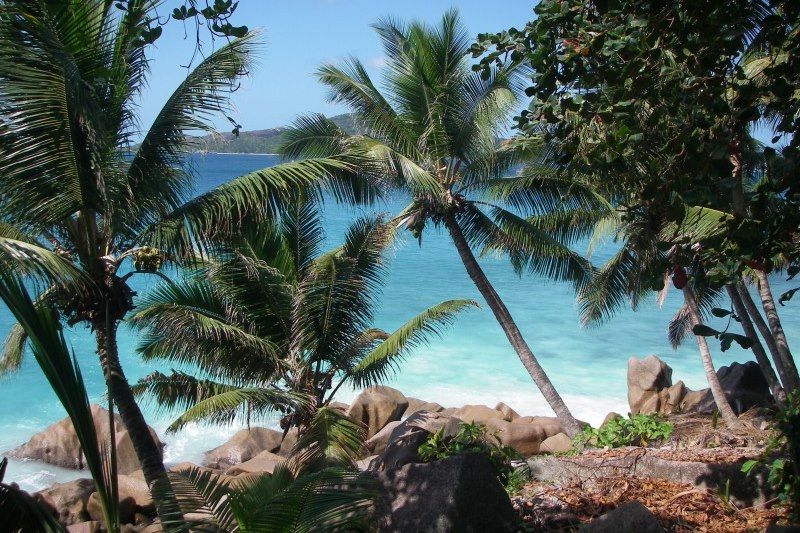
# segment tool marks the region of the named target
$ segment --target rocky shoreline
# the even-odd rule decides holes
[[[507,495],[486,462],[478,458],[453,457],[433,463],[423,463],[417,449],[432,433],[441,432],[442,436],[454,435],[462,423],[481,423],[504,444],[528,459],[534,477],[562,482],[598,473],[598,461],[607,466],[610,454],[591,452],[565,462],[559,455],[572,451],[572,442],[556,418],[545,416],[522,416],[507,404],[449,407],[408,396],[388,386],[375,386],[364,391],[349,405],[337,402],[331,406],[364,425],[366,432],[363,454],[357,464],[361,470],[373,472],[381,483],[384,531],[407,531],[433,520],[443,520],[455,529],[461,521],[485,520],[482,516],[496,517],[485,531],[503,531],[513,528],[514,513]],[[631,413],[659,413],[679,420],[707,416],[713,407],[707,391],[689,391],[682,382],[672,383],[672,368],[655,356],[628,361],[628,397]],[[238,430],[226,443],[207,451],[199,467],[234,483],[255,475],[270,473],[285,460],[297,439],[296,428],[286,433],[262,427]],[[157,532],[152,501],[126,431],[118,419],[115,424],[122,523],[137,524],[128,531]],[[101,513],[91,479],[80,479],[33,493],[33,497],[45,505],[72,532],[98,531]],[[4,454],[16,458],[41,461],[68,468],[83,468],[83,459],[69,419],[63,419],[30,438],[28,442]],[[769,406],[769,391],[757,365],[735,363],[718,371],[725,391],[738,413]],[[651,453],[649,461],[662,467],[661,475],[692,483],[691,476],[675,477],[665,465],[671,460],[673,469],[682,470],[680,457]],[[760,451],[749,442],[721,442],[731,450],[721,457],[752,457]],[[108,411],[93,404],[92,411],[99,436],[108,440]],[[610,475],[630,474],[631,469],[648,461],[638,459],[631,464],[630,453]],[[757,414],[750,417],[748,427],[762,430],[766,420]],[[764,501],[762,487],[742,481],[741,485]],[[722,462],[718,456],[707,462],[697,455],[695,469]],[[705,488],[715,490],[721,481],[707,478]],[[192,463],[182,463],[169,468],[174,472],[187,469]],[[427,494],[423,505],[415,494],[423,489]],[[619,415],[610,412],[607,420]],[[706,441],[696,447],[706,449]],[[478,491],[472,498],[465,495]]]

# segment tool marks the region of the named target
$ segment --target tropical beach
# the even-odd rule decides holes
[[[790,349],[800,331],[795,305],[799,253],[794,129],[789,118],[794,100],[782,101],[786,54],[796,53],[797,16],[789,7],[736,2],[743,25],[785,52],[756,56],[751,34],[735,42],[752,62],[741,64],[738,53],[704,81],[705,95],[718,89],[721,72],[735,72],[741,100],[719,93],[739,118],[711,127],[716,108],[700,97],[669,113],[652,103],[674,96],[674,80],[689,80],[694,62],[667,63],[651,96],[611,83],[621,64],[594,58],[641,57],[609,40],[549,56],[525,48],[578,46],[557,32],[584,31],[579,22],[541,3],[526,29],[480,35],[452,9],[426,19],[380,17],[362,31],[384,47],[382,59],[366,68],[354,57],[309,66],[337,108],[324,115],[304,107],[296,120],[264,130],[234,112],[237,80],[251,77],[263,40],[233,3],[217,2],[202,12],[189,1],[156,24],[147,14],[156,4],[130,2],[103,12],[103,1],[42,7],[7,1],[0,24],[0,92],[5,102],[0,168],[0,332],[7,338],[0,361],[0,513],[11,531],[173,531],[210,527],[217,531],[536,531],[543,530],[701,531],[777,530],[796,521],[799,378]],[[153,124],[132,135],[136,68],[148,73],[139,55],[179,22],[216,36],[214,52],[198,54]],[[64,116],[55,110],[61,93],[35,90],[46,76],[60,76],[53,45],[37,32],[48,25],[96,44],[63,43],[79,62],[103,106]],[[588,31],[607,25],[642,47],[663,18],[596,8]],[[131,48],[118,70],[105,68],[112,41]],[[569,62],[588,56],[603,82]],[[567,64],[572,69],[555,83],[541,77]],[[38,42],[18,59],[13,39]],[[9,68],[16,59],[40,66],[16,74]],[[126,36],[119,21],[137,21],[136,37]],[[608,89],[604,100],[582,86],[593,83]],[[524,26],[525,18],[481,31]],[[68,134],[54,126],[75,120],[76,130]],[[715,11],[723,27],[737,24]],[[660,148],[667,139],[683,149]]]

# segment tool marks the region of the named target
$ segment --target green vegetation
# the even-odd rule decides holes
[[[282,427],[305,427],[316,408],[327,405],[343,384],[361,388],[380,383],[396,369],[404,354],[440,332],[460,311],[477,304],[468,300],[450,300],[426,309],[391,333],[374,327],[373,319],[386,272],[386,252],[392,241],[393,229],[378,218],[363,218],[351,224],[342,245],[327,251],[322,250],[325,234],[319,207],[312,202],[299,200],[274,223],[246,224],[235,236],[213,241],[213,255],[191,275],[177,283],[164,283],[144,298],[130,322],[145,333],[139,349],[145,361],[161,360],[194,368],[197,376],[175,370],[170,376],[157,372],[143,378],[135,388],[136,394],[152,396],[164,408],[186,410],[169,428],[172,432],[197,419],[229,424],[237,414],[258,418],[275,409],[283,411]]]
[[[512,465],[512,460],[519,458],[519,454],[511,447],[503,445],[495,434],[488,431],[485,425],[477,423],[467,423],[461,422],[455,435],[445,435],[443,428],[429,436],[426,441],[419,446],[418,451],[420,458],[426,462],[439,460],[465,453],[476,453],[485,455],[495,469],[499,479],[509,492],[513,492],[519,489],[525,480],[524,472]]]
[[[779,401],[785,391],[797,390],[800,380],[777,312],[767,274],[785,271],[790,278],[800,269],[800,249],[797,238],[800,195],[796,173],[798,159],[797,106],[789,81],[800,77],[800,66],[791,57],[799,42],[800,14],[792,2],[709,0],[689,6],[643,1],[593,2],[544,0],[535,7],[537,18],[522,29],[480,36],[472,51],[476,57],[486,54],[477,69],[489,78],[493,67],[525,64],[532,72],[527,93],[532,100],[516,121],[528,138],[545,143],[565,178],[591,184],[609,198],[613,207],[559,229],[573,241],[605,229],[623,244],[579,294],[586,321],[602,320],[630,301],[635,307],[645,293],[665,290],[669,282],[683,292],[685,303],[673,331],[693,333],[719,413],[731,425],[737,420],[720,387],[702,325],[720,289],[726,290],[736,306],[741,302],[744,333]],[[763,147],[749,136],[757,127],[788,143],[779,149]],[[765,323],[743,282],[754,280],[766,319]],[[774,370],[756,336],[756,327],[771,354]],[[719,337],[723,344],[740,337]]]
[[[606,448],[615,448],[629,446],[647,446],[664,442],[672,434],[673,425],[665,421],[663,417],[657,414],[635,414],[626,419],[621,417],[611,419],[598,429],[587,426],[577,435],[573,439],[573,444],[575,448],[580,450],[587,446]]]
[[[498,255],[507,258],[517,274],[533,273],[573,284],[585,324],[601,323],[629,302],[634,308],[651,292],[663,299],[671,284],[685,302],[668,327],[675,346],[692,334],[717,407],[729,427],[739,423],[720,386],[707,338],[717,339],[723,352],[735,344],[752,351],[777,402],[776,429],[762,457],[743,466],[744,472],[760,467],[800,520],[800,377],[777,309],[790,304],[799,287],[773,295],[768,275],[800,273],[800,7],[788,0],[700,0],[695,2],[543,0],[536,6],[537,19],[518,29],[479,36],[476,44],[452,10],[436,26],[385,19],[375,25],[387,64],[377,85],[357,59],[321,66],[317,77],[329,89],[331,102],[345,104],[353,113],[330,118],[309,114],[291,127],[216,135],[209,121],[228,114],[229,96],[249,67],[258,41],[246,28],[231,21],[239,2],[182,0],[164,19],[156,12],[158,1],[0,1],[0,296],[16,320],[0,355],[0,375],[19,369],[25,353],[31,353],[74,426],[95,484],[106,530],[117,532],[120,525],[113,428],[110,443],[99,442],[77,360],[67,347],[63,326],[85,325],[94,335],[112,417],[118,411],[132,443],[165,530],[210,529],[218,531],[367,530],[375,488],[354,464],[364,445],[364,428],[329,405],[343,385],[359,388],[383,382],[413,350],[477,303],[450,299],[421,312],[390,333],[373,327],[385,275],[386,256],[397,230],[408,230],[422,244],[426,230],[444,227],[471,279],[533,380],[577,447],[642,446],[668,440],[673,426],[655,414],[612,419],[599,429],[580,429],[475,256]],[[136,399],[150,396],[163,408],[181,410],[171,432],[191,422],[229,423],[279,410],[283,429],[297,428],[298,441],[287,460],[272,473],[234,484],[195,467],[169,476]],[[193,23],[225,41],[188,71],[147,132],[139,132],[136,109],[148,76],[148,52],[161,35],[163,19]],[[511,492],[519,488],[523,474],[511,464],[517,454],[479,424],[461,424],[454,435],[433,434],[419,447],[419,456],[427,462],[463,453],[484,453]],[[192,176],[184,157],[192,151],[280,153],[288,162],[239,177],[191,199]],[[400,192],[411,202],[389,220],[366,216],[353,222],[339,247],[324,251],[323,197],[347,204],[371,204],[387,191]],[[13,529],[51,531],[60,529],[38,505],[4,478],[7,461],[0,462],[0,515]],[[118,357],[117,330],[127,320],[141,332],[140,352],[145,361],[167,361],[190,371],[155,372],[130,387]],[[588,239],[590,248],[605,235],[619,240],[619,250],[596,270],[574,247]],[[136,302],[131,276],[155,275],[166,281]],[[516,120],[517,136],[505,140],[510,114],[526,105]],[[768,131],[772,145],[758,143],[753,132]]]
[[[543,156],[542,144],[520,141],[498,142],[510,111],[520,103],[520,85],[524,68],[488,69],[485,76],[469,71],[469,39],[455,11],[449,11],[434,28],[419,22],[403,24],[387,19],[375,25],[388,59],[381,85],[376,85],[356,58],[339,65],[323,65],[316,74],[330,90],[330,100],[348,105],[365,134],[352,136],[319,114],[301,118],[288,133],[280,154],[292,159],[328,157],[353,161],[355,176],[409,196],[412,202],[394,217],[393,224],[406,228],[422,243],[424,232],[432,226],[446,229],[469,275],[508,338],[523,365],[570,435],[580,431],[578,424],[537,359],[502,300],[476,259],[476,253],[507,256],[518,274],[530,272],[573,283],[579,289],[590,279],[592,269],[587,260],[523,217],[556,211],[573,213],[608,203],[592,191],[557,177],[553,169],[537,166]],[[513,169],[522,163],[530,163],[520,174],[514,174]]]
[[[298,441],[287,460],[278,466],[272,474],[263,474],[235,484],[215,474],[193,467],[171,475],[171,481],[184,513],[192,513],[194,519],[180,523],[195,530],[272,532],[333,531],[370,531],[369,522],[376,495],[376,484],[372,477],[357,470],[353,461],[361,449],[364,437],[363,428],[334,409],[320,408],[309,422],[304,434]]]
[[[800,522],[800,391],[795,391],[789,395],[783,408],[777,414],[772,434],[761,456],[757,459],[746,461],[742,466],[742,472],[749,473],[758,471],[758,467],[766,467],[768,474],[767,480],[782,500],[788,504],[793,522]]]

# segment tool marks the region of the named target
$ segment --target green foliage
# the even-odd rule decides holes
[[[95,483],[104,523],[109,532],[119,530],[118,505],[116,498],[116,480],[114,470],[115,457],[107,453],[107,444],[99,441],[79,365],[69,349],[56,313],[52,307],[35,303],[31,298],[23,279],[13,271],[0,269],[0,296],[27,334],[32,353],[42,372],[70,418],[82,450],[85,463]],[[0,515],[11,520],[39,520],[40,525],[29,530],[51,530],[52,520],[48,512],[37,511],[38,504],[26,495],[2,483],[6,462],[0,464]]]
[[[192,521],[176,521],[170,525],[179,530],[232,532],[239,531],[301,532],[322,531],[369,531],[368,519],[373,511],[377,488],[373,476],[356,470],[353,461],[363,446],[364,428],[335,409],[322,407],[315,414],[308,427],[302,429],[298,440],[286,461],[278,465],[272,474],[262,474],[234,484],[223,476],[193,466],[170,475],[178,503],[184,514],[193,513]]]
[[[519,454],[511,447],[503,445],[495,434],[488,432],[485,425],[477,423],[465,423],[461,422],[455,435],[444,435],[444,428],[430,435],[418,448],[418,453],[421,459],[426,462],[440,460],[456,455],[467,453],[478,453],[486,456],[495,469],[499,479],[510,492],[518,490],[525,480],[525,475],[512,465],[512,460],[519,458]]]
[[[658,415],[635,414],[625,418],[613,418],[597,429],[586,427],[577,435],[573,439],[573,443],[576,448],[580,449],[586,446],[609,448],[614,448],[628,446],[644,446],[665,441],[672,434],[673,426]]]
[[[481,35],[472,47],[474,57],[484,56],[476,69],[485,73],[499,65],[525,64],[533,72],[526,92],[531,102],[516,120],[528,135],[549,145],[551,159],[566,173],[590,173],[596,182],[608,184],[611,176],[620,193],[619,206],[628,229],[622,235],[629,239],[634,225],[644,242],[664,241],[664,249],[701,243],[698,253],[686,253],[665,265],[660,258],[648,258],[646,278],[653,278],[676,263],[717,287],[734,279],[749,267],[767,271],[800,265],[800,247],[794,236],[800,223],[800,192],[796,178],[798,159],[798,101],[792,89],[800,77],[797,49],[800,42],[800,11],[791,0],[764,1],[706,0],[690,5],[642,0],[595,2],[544,0],[535,7],[537,17],[520,29]],[[759,146],[747,133],[757,125],[774,133],[773,143],[784,137],[789,145],[779,150]],[[698,207],[714,215],[701,221],[685,216]],[[636,282],[631,282],[627,292],[637,290]]]
[[[756,471],[758,467],[765,467],[768,473],[768,481],[778,494],[781,499],[789,506],[791,521],[800,523],[800,391],[794,391],[787,395],[787,400],[784,406],[776,413],[775,424],[772,433],[762,454],[759,458],[746,461],[742,466],[741,471],[749,474]]]
[[[249,224],[235,234],[216,237],[212,242],[211,257],[194,274],[177,283],[161,284],[145,298],[130,322],[145,333],[139,349],[146,360],[160,359],[197,368],[196,372],[154,373],[140,381],[134,392],[154,399],[162,408],[185,411],[169,428],[174,431],[192,421],[229,423],[238,415],[250,419],[278,409],[284,414],[283,425],[305,425],[314,410],[329,403],[341,386],[366,387],[381,382],[391,375],[408,352],[442,332],[459,313],[477,304],[468,300],[449,300],[422,311],[391,333],[374,328],[372,323],[386,268],[385,254],[392,241],[392,229],[379,218],[361,218],[351,225],[341,246],[326,251],[322,249],[325,236],[318,203],[298,199],[281,217],[269,222]]]

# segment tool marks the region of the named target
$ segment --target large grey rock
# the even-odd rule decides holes
[[[226,476],[236,476],[241,474],[260,473],[267,473],[272,474],[277,466],[285,460],[283,457],[268,451],[264,451],[252,458],[238,465],[234,465],[224,472]]]
[[[347,415],[358,422],[363,423],[367,430],[366,438],[370,438],[379,432],[389,422],[400,420],[409,405],[407,398],[398,390],[385,386],[375,386],[367,389],[360,394],[347,411]]]
[[[506,414],[497,409],[493,409],[485,405],[465,405],[454,410],[451,415],[468,423],[478,423],[486,425],[495,420],[499,420],[510,421]]]
[[[371,465],[370,469],[383,468],[395,468],[410,463],[419,462],[418,448],[431,434],[443,429],[443,437],[455,435],[461,420],[438,413],[419,411],[397,425],[392,431],[388,438],[386,448]]]
[[[648,412],[658,412],[659,405],[652,405],[659,402],[658,397],[659,391],[672,386],[672,368],[653,354],[640,360],[632,356],[628,361],[627,379],[629,410],[634,414],[648,411],[643,411],[643,406],[653,410]]]
[[[664,533],[664,529],[649,509],[639,502],[633,501],[622,504],[615,509],[597,518],[579,530],[588,533]]]
[[[216,469],[226,469],[234,465],[248,461],[263,451],[274,452],[280,448],[283,436],[281,432],[271,429],[259,427],[255,427],[248,429],[243,429],[239,431],[223,444],[207,452],[204,457],[202,465]]]
[[[490,434],[498,440],[502,444],[511,447],[521,455],[526,458],[539,452],[542,442],[549,437],[547,430],[548,426],[532,421],[522,421],[519,419],[513,422],[509,422],[500,419],[488,420],[486,425]]]
[[[760,368],[756,362],[748,361],[742,364],[735,362],[728,366],[722,366],[716,371],[720,384],[734,412],[739,415],[754,407],[770,406],[773,402],[769,387]],[[686,412],[711,412],[717,408],[710,390],[696,391],[703,394]]]
[[[444,410],[444,407],[437,403],[433,402],[429,402],[411,397],[407,397],[409,404],[402,417],[406,418],[419,411],[423,411],[440,412]]]
[[[658,451],[639,447],[624,455],[611,457],[578,455],[572,457],[541,455],[529,459],[528,464],[532,478],[566,485],[575,484],[590,484],[593,480],[604,477],[629,477],[665,479],[678,484],[693,485],[702,490],[714,491],[725,491],[734,504],[741,507],[749,507],[763,504],[772,497],[773,492],[768,482],[765,469],[759,469],[749,475],[741,472],[741,463],[712,463],[664,459],[658,456]]]
[[[369,453],[375,455],[382,453],[386,449],[394,429],[402,423],[401,421],[394,421],[389,423],[376,434],[365,442],[364,446]]]
[[[136,514],[154,515],[155,509],[147,483],[142,479],[124,475],[119,475],[118,480],[119,506],[119,517],[121,523],[135,523]],[[98,495],[95,491],[89,498],[87,505],[87,511],[91,519],[97,521],[103,521],[102,509]]]
[[[95,485],[92,479],[84,478],[65,483],[57,483],[46,489],[37,492],[32,495],[44,508],[48,509],[57,520],[65,525],[77,524],[89,520],[87,505],[90,496],[95,490]]]
[[[517,518],[507,494],[497,478],[493,467],[482,454],[465,454],[426,464],[408,464],[399,468],[380,473],[378,477],[381,489],[381,495],[378,506],[378,531],[403,533],[412,532],[433,532],[486,533],[515,531]]]
[[[37,460],[70,469],[82,469],[86,467],[82,451],[72,424],[71,420],[67,417],[49,426],[42,431],[32,436],[28,442],[10,451],[6,455],[17,458]],[[128,433],[125,429],[119,416],[115,414],[115,439],[119,474],[128,474],[141,468]],[[109,442],[109,412],[95,403],[90,407],[99,442]],[[162,449],[164,444],[159,441],[157,435],[153,429],[149,428],[151,434]]]

